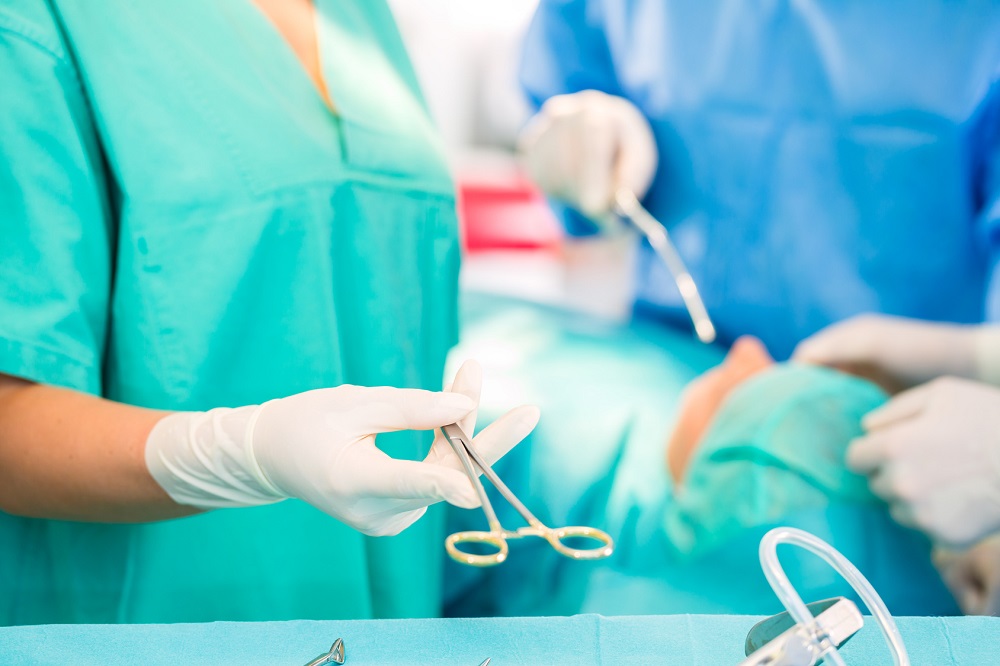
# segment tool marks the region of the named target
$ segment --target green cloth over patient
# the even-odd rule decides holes
[[[747,528],[777,522],[790,512],[829,505],[831,501],[877,504],[864,478],[848,470],[843,460],[849,441],[862,434],[860,418],[886,401],[887,395],[871,382],[825,368],[779,364],[745,381],[726,398],[692,457],[683,488],[679,489],[666,514],[665,524],[671,543],[681,555],[692,555],[714,548]]]
[[[534,434],[495,466],[498,473],[540,519],[551,525],[588,524],[608,531],[616,541],[616,551],[607,561],[579,562],[560,557],[542,540],[511,541],[511,555],[502,566],[480,571],[450,562],[446,575],[446,612],[453,615],[507,615],[689,613],[769,614],[782,610],[760,570],[757,549],[761,536],[780,524],[806,529],[840,549],[870,579],[895,614],[952,614],[958,610],[931,564],[928,539],[891,521],[885,506],[869,495],[864,479],[847,471],[842,458],[849,441],[860,432],[860,417],[886,399],[874,384],[826,369],[779,364],[751,378],[727,396],[689,464],[683,488],[675,488],[666,468],[666,448],[685,385],[723,360],[725,350],[699,344],[688,336],[642,320],[617,325],[535,304],[480,294],[465,294],[463,302],[463,340],[448,362],[455,367],[465,358],[476,357],[484,366],[484,391],[479,429],[517,403],[532,402],[541,406],[542,419]],[[852,593],[833,571],[814,555],[786,547],[779,552],[790,578],[807,601]],[[482,511],[449,510],[449,530],[484,528]],[[521,518],[493,493],[495,507],[505,527],[518,527]]]

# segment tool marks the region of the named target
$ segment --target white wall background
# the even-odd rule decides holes
[[[483,149],[512,149],[518,132],[527,118],[528,110],[517,81],[521,40],[538,0],[389,0],[432,112],[453,157],[460,163],[465,154]]]
[[[522,39],[538,0],[389,0],[430,107],[449,150],[455,174],[460,181],[509,180],[518,174],[514,150],[517,135],[530,114],[517,79]],[[626,320],[630,311],[635,243],[628,236],[566,241],[557,256],[550,252],[500,251],[474,254],[463,261],[462,284],[467,290],[499,293],[556,305],[611,319]]]

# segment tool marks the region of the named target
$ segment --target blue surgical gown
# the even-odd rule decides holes
[[[786,356],[799,340],[830,323],[867,310],[941,321],[972,322],[1000,315],[1000,299],[995,292],[999,205],[997,168],[1000,91],[994,81],[1000,59],[1000,4],[981,0],[797,1],[739,2],[715,0],[542,0],[526,39],[520,77],[535,105],[553,96],[592,88],[629,99],[650,119],[661,160],[645,205],[668,227],[700,288],[725,343],[744,333],[759,336],[779,359]],[[647,247],[642,253],[637,280],[637,311],[684,326],[686,319],[677,289]],[[562,211],[571,232],[585,233],[590,225],[574,212]]]

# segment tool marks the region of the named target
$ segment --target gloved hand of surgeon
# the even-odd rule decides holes
[[[901,523],[922,529],[941,544],[966,547],[1000,529],[1000,389],[983,382],[1000,383],[1000,326],[967,326],[919,321],[883,315],[863,315],[828,327],[800,344],[793,354],[793,360],[827,365],[872,379],[893,392],[903,390],[884,406],[866,416],[862,423],[867,435],[853,442],[847,452],[847,463],[854,471],[869,475],[871,490],[889,503],[893,516]]]
[[[934,561],[945,582],[954,595],[962,611],[970,615],[1000,616],[1000,534],[984,540],[966,551],[956,551],[941,549],[936,549],[934,553]]]
[[[657,167],[658,157],[653,132],[643,114],[627,100],[596,91],[588,91],[549,98],[522,133],[520,148],[528,174],[545,193],[570,205],[588,217],[599,220],[612,209],[615,191],[621,186],[630,190],[640,199],[648,191]]]
[[[847,464],[852,470],[870,476],[870,487],[874,493],[889,502],[892,515],[900,523],[919,528],[940,543],[958,547],[970,545],[1000,530],[1000,389],[971,380],[944,377],[902,393],[882,407],[868,414],[862,422],[866,435],[852,442],[847,452]]]
[[[893,316],[868,314],[855,317],[830,326],[800,343],[793,353],[793,361],[827,365],[857,374],[870,374],[886,378],[901,388],[908,388],[935,378],[948,375],[982,380],[994,384],[1000,384],[1000,326],[974,325],[961,325],[922,321]]]
[[[348,385],[314,390],[253,406],[171,414],[158,422],[148,437],[144,456],[151,475],[175,502],[204,509],[260,505],[293,497],[303,500],[365,534],[376,536],[397,534],[420,518],[428,505],[444,500],[465,509],[479,507],[479,500],[457,457],[439,432],[423,462],[393,459],[375,447],[376,434],[408,429],[427,430],[456,422],[468,433],[474,432],[482,378],[480,365],[470,360],[461,367],[450,390],[440,392],[382,387],[373,388]],[[487,461],[493,464],[531,432],[540,417],[537,407],[523,406],[510,411],[476,436],[472,442]]]

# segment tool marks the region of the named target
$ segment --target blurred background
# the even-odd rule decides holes
[[[509,295],[617,320],[627,319],[631,304],[634,244],[625,236],[568,240],[542,196],[519,168],[516,152],[517,136],[532,113],[518,83],[521,42],[538,0],[508,0],[499,3],[482,0],[390,0],[430,109],[445,141],[457,187],[465,253],[461,279],[463,290]]]

